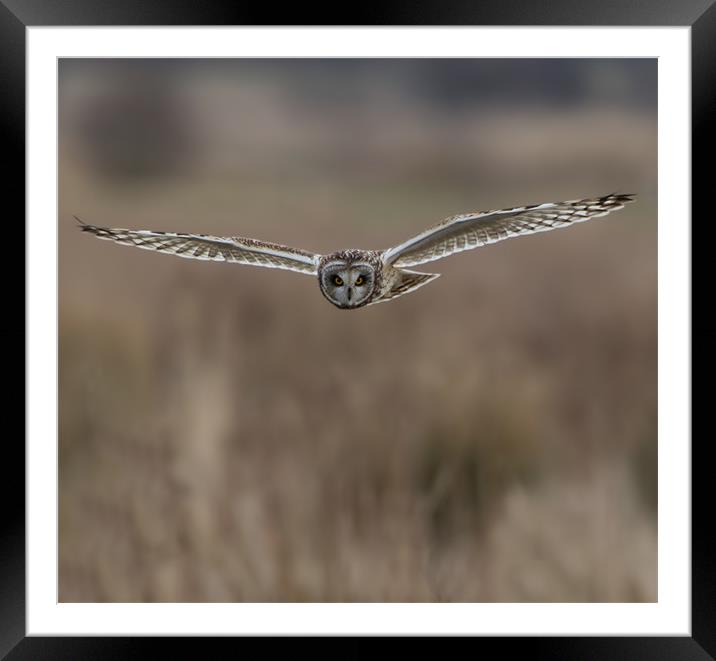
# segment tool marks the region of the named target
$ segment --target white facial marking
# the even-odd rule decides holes
[[[321,287],[324,294],[334,305],[343,308],[350,308],[359,307],[367,302],[373,292],[375,281],[374,271],[372,265],[365,263],[353,263],[349,265],[344,261],[336,261],[325,266],[321,274]]]

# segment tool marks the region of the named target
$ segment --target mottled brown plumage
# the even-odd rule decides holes
[[[101,238],[123,244],[194,259],[221,261],[283,269],[316,276],[322,295],[340,309],[354,309],[390,300],[415,290],[440,276],[412,271],[407,268],[512,237],[560,228],[619,210],[634,199],[633,194],[612,194],[600,197],[464,214],[450,217],[401,244],[384,251],[350,249],[322,255],[282,245],[240,237],[218,237],[208,235],[105,228],[80,222],[80,229]]]

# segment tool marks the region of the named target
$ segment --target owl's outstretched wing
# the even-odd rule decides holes
[[[448,218],[418,235],[384,252],[383,257],[384,262],[398,268],[408,267],[429,262],[460,252],[500,241],[511,237],[555,229],[601,216],[623,208],[625,203],[633,201],[634,194],[614,194],[592,198],[459,215]]]
[[[198,234],[173,233],[147,230],[110,229],[88,224],[75,217],[80,224],[80,230],[94,234],[98,238],[113,241],[117,243],[193,259],[229,262],[288,270],[313,275],[317,275],[317,267],[320,256],[306,251],[286,246],[239,237],[220,237]]]

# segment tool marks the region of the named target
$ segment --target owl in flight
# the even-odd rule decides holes
[[[414,267],[460,252],[500,241],[512,237],[564,227],[621,209],[636,196],[630,194],[612,194],[601,197],[455,215],[392,248],[380,251],[352,249],[321,255],[303,250],[247,238],[153,231],[103,228],[78,220],[81,230],[120,244],[196,259],[228,262],[289,270],[317,277],[322,296],[340,309],[354,309],[390,300],[416,290],[441,275],[410,270]]]

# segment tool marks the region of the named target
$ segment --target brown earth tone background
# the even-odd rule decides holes
[[[387,60],[60,60],[59,335],[60,601],[555,601],[560,602],[653,601],[657,599],[656,492],[657,446],[657,159],[656,60]],[[567,229],[511,240],[426,265],[444,277],[400,300],[351,312],[337,310],[321,297],[315,279],[286,272],[180,259],[100,242],[78,232],[72,214],[98,225],[256,237],[324,252],[348,247],[387,248],[454,213],[599,195],[614,191],[639,193],[638,201],[618,213]]]

